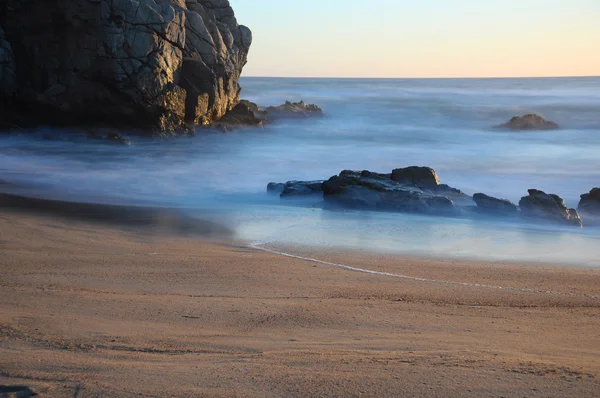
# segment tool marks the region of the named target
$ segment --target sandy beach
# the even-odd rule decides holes
[[[315,262],[248,247],[248,242],[236,241],[230,231],[215,224],[188,220],[174,212],[141,211],[89,205],[72,205],[2,196],[0,207],[0,397],[30,391],[44,397],[119,397],[262,396],[593,397],[600,393],[600,269],[567,267],[556,264],[493,263],[386,255],[347,250],[262,246],[266,249],[321,261]],[[373,275],[359,270],[380,272]]]

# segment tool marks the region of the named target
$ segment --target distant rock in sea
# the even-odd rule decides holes
[[[517,130],[552,130],[560,128],[558,124],[551,121],[546,120],[539,115],[535,114],[527,114],[523,116],[514,116],[511,120],[506,123],[494,127],[499,128]]]
[[[86,125],[106,125],[136,128],[166,133],[185,128],[187,124],[209,124],[221,118],[239,103],[240,87],[238,82],[253,38],[250,29],[238,24],[228,0],[94,0],[86,1],[10,0],[3,3],[0,31],[0,120],[7,124]]]
[[[268,118],[272,120],[276,119],[291,118],[304,118],[318,116],[323,116],[323,110],[314,104],[305,104],[304,101],[294,102],[287,101],[283,104],[278,106],[270,106],[266,108]]]

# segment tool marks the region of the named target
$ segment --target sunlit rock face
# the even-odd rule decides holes
[[[133,127],[163,132],[171,132],[183,127],[186,123],[207,124],[219,119],[239,102],[240,89],[238,81],[252,41],[250,29],[239,25],[227,0],[0,0],[0,99],[5,118],[10,117],[17,122],[76,125],[81,124],[104,124]]]

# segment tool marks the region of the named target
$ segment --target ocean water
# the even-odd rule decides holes
[[[490,79],[308,79],[242,78],[242,97],[264,106],[300,99],[323,107],[325,118],[283,121],[260,129],[242,129],[226,134],[203,130],[193,138],[153,139],[129,137],[134,143],[128,147],[110,146],[87,140],[82,133],[41,128],[32,134],[0,135],[0,178],[11,183],[0,185],[0,189],[62,199],[180,207],[193,214],[207,214],[233,227],[240,239],[328,246],[359,247],[380,251],[494,259],[548,261],[600,267],[600,228],[577,229],[486,220],[472,220],[367,212],[333,212],[314,207],[318,200],[290,203],[265,194],[267,182],[297,179],[326,179],[344,169],[390,172],[394,168],[417,165],[434,167],[443,182],[469,193],[482,192],[516,202],[532,187],[562,196],[570,207],[576,207],[580,195],[600,185],[600,78],[584,78]],[[514,115],[535,112],[562,125],[562,130],[517,132],[492,129]]]

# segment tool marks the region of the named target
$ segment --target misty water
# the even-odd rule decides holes
[[[0,190],[65,200],[177,207],[199,217],[213,219],[232,227],[239,239],[277,243],[362,248],[384,252],[491,259],[544,261],[600,267],[600,228],[587,226],[582,229],[538,224],[354,211],[330,211],[319,208],[317,199],[291,203],[266,194],[266,183],[274,181],[325,179],[346,169],[389,172],[394,168],[416,165],[434,167],[442,181],[469,194],[482,192],[516,202],[532,187],[562,196],[570,207],[576,207],[581,194],[600,184],[600,78],[476,79],[298,79],[242,78],[242,97],[264,105],[276,105],[288,100],[303,100],[323,107],[326,118],[282,121],[260,129],[240,129],[226,134],[201,129],[195,137],[153,139],[128,136],[133,145],[126,147],[107,145],[86,138],[83,132],[39,128],[35,133],[0,135],[0,180]],[[516,132],[491,128],[517,114],[536,112],[564,127],[560,130]]]

